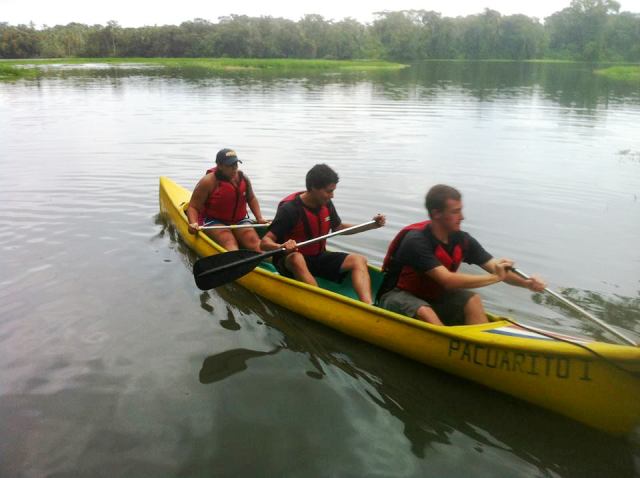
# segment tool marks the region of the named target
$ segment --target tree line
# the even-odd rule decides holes
[[[75,23],[37,28],[33,24],[14,26],[0,22],[0,58],[119,57],[223,57],[248,58],[359,59],[384,59],[400,61],[431,59],[495,59],[524,60],[544,58],[595,61],[640,61],[640,13],[619,12],[620,5],[613,0],[573,0],[569,6],[547,17],[543,24],[539,19],[520,14],[506,16],[488,8],[478,14],[456,17],[444,17],[438,12],[422,10],[408,10],[376,13],[376,18],[370,25],[348,18],[338,21],[328,20],[319,15],[306,15],[298,21],[271,17],[253,17],[238,15],[223,17],[216,23],[201,19],[171,25],[124,28],[113,20],[102,26]]]

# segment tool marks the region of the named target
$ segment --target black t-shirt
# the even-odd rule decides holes
[[[300,205],[315,214],[319,212],[321,208],[313,209],[306,207],[298,196],[295,200],[287,202],[278,207],[275,217],[270,227],[270,231],[276,236],[276,241],[282,243],[291,237],[293,229],[299,222],[301,212]],[[329,210],[330,218],[331,230],[335,231],[341,224],[341,220],[332,202],[330,201],[326,204]]]
[[[432,234],[431,227],[427,226],[424,230],[411,230],[406,234],[394,255],[394,266],[411,266],[418,272],[427,272],[443,264],[435,255],[436,246],[441,245],[447,253],[451,256],[456,245],[460,245],[463,250],[463,261],[470,264],[482,265],[493,258],[469,233],[460,231],[450,235],[448,244],[444,244]]]

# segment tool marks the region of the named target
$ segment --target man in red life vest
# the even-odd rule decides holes
[[[463,219],[461,195],[455,188],[444,185],[436,185],[430,189],[426,196],[426,207],[431,220],[411,225],[403,228],[390,245],[382,267],[386,276],[379,295],[379,303],[381,307],[437,325],[479,324],[487,321],[480,296],[467,290],[486,286],[502,281],[538,292],[545,288],[545,282],[535,277],[526,281],[508,270],[514,263],[507,259],[495,259],[471,236],[459,228]],[[462,261],[482,267],[489,274],[477,275],[456,272]]]
[[[204,177],[200,179],[193,192],[187,212],[189,223],[189,232],[194,235],[204,223],[208,225],[229,225],[251,223],[247,211],[247,204],[253,213],[258,223],[267,223],[262,216],[258,201],[252,189],[249,179],[238,167],[239,160],[234,150],[226,148],[219,151],[216,156],[216,167],[208,170]],[[239,244],[244,248],[260,252],[260,240],[254,228],[242,228],[240,229],[212,229],[206,231],[216,242],[229,251],[239,249]]]
[[[284,247],[287,251],[273,260],[280,273],[309,284],[317,286],[315,275],[338,283],[346,273],[350,272],[354,289],[361,301],[372,304],[372,296],[366,258],[362,255],[339,252],[329,252],[325,250],[325,240],[297,249],[297,243],[327,234],[331,231],[337,231],[353,226],[342,222],[331,200],[339,179],[338,174],[325,164],[316,164],[306,175],[306,191],[291,194],[281,201],[269,231],[262,239],[261,246],[265,251],[278,249]],[[378,214],[373,218],[376,222],[373,228],[385,225],[385,216]]]

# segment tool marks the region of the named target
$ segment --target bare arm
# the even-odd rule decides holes
[[[503,277],[493,273],[482,275],[469,274],[449,271],[445,266],[438,266],[424,273],[430,278],[435,281],[446,289],[466,289],[483,287],[494,284],[503,280],[505,273],[503,269]]]
[[[252,212],[255,218],[257,223],[262,224],[269,222],[262,217],[260,206],[256,196],[253,190],[252,184],[248,177],[244,173],[240,173],[244,179],[246,183],[247,191],[247,204]]]
[[[187,211],[187,215],[189,223],[189,233],[194,234],[198,231],[198,221],[200,212],[204,210],[206,201],[215,186],[215,177],[211,174],[203,177],[196,186],[192,194]]]
[[[297,247],[295,240],[291,239],[282,244],[276,243],[276,236],[270,231],[261,239],[260,247],[263,251],[267,251],[279,249],[283,247],[285,248],[287,253],[295,251]]]
[[[529,279],[525,279],[512,272],[507,272],[504,281],[509,284],[515,286],[523,287],[535,292],[542,292],[546,286],[546,283],[541,279],[539,277],[533,276]],[[513,265],[513,261],[502,259],[501,260],[491,259],[491,260],[482,265],[481,267],[490,273],[495,273],[496,269],[502,260],[507,265],[507,269]]]
[[[254,194],[248,202],[248,205],[250,209],[254,215],[255,218],[257,223],[263,224],[268,222],[262,216],[260,206],[255,194]]]

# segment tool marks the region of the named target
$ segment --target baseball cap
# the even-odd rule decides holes
[[[216,163],[223,165],[232,165],[238,162],[242,163],[242,161],[238,159],[236,152],[234,150],[227,148],[219,150],[216,156]]]

